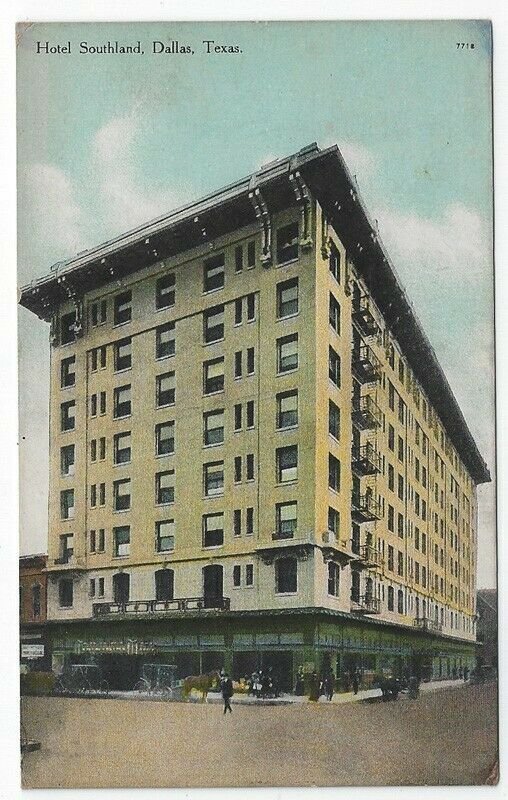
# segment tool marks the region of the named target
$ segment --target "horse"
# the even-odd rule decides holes
[[[207,695],[214,683],[220,680],[220,675],[218,671],[214,671],[196,676],[189,676],[183,679],[183,696],[187,701],[193,688],[202,693],[202,702],[207,702]]]

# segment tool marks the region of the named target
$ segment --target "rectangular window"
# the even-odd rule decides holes
[[[117,557],[124,557],[130,555],[130,526],[122,526],[113,528],[114,556]]]
[[[98,596],[100,597],[104,597],[104,578],[99,578],[98,581]]]
[[[255,370],[255,351],[253,347],[249,347],[247,350],[247,374],[250,375],[254,374]]]
[[[387,521],[388,529],[389,531],[394,532],[394,508],[390,505],[388,505],[388,523]]]
[[[90,531],[89,544],[89,548],[91,553],[95,553],[96,551],[96,533],[95,529]]]
[[[333,384],[340,388],[341,382],[341,375],[340,358],[336,351],[330,345],[329,350],[329,378]]]
[[[174,502],[175,492],[175,474],[173,470],[161,472],[156,474],[156,504],[161,505],[169,504]]]
[[[71,312],[71,313],[63,315],[60,320],[60,343],[63,345],[75,341],[76,337],[76,332],[75,328],[76,324],[76,312]]]
[[[277,294],[277,317],[279,319],[294,315],[298,313],[298,277],[290,280],[277,284],[276,290]]]
[[[75,401],[73,400],[61,404],[61,430],[62,432],[75,429]]]
[[[247,507],[246,512],[246,534],[251,536],[254,532],[254,507]]]
[[[404,480],[403,476],[399,474],[398,477],[398,496],[400,500],[404,500]]]
[[[242,429],[242,403],[238,404],[235,404],[234,409],[234,431],[238,431]]]
[[[240,536],[242,531],[242,527],[241,510],[236,508],[233,513],[233,531],[235,536]]]
[[[116,434],[113,440],[113,448],[114,464],[123,464],[131,461],[131,435],[130,431]]]
[[[328,531],[333,534],[334,538],[337,539],[339,535],[340,523],[340,516],[338,511],[331,507],[328,507]]]
[[[292,557],[280,558],[275,561],[275,592],[279,594],[285,594],[289,593],[293,594],[297,592],[297,559]]]
[[[158,278],[156,282],[156,309],[163,309],[173,306],[175,303],[175,290],[176,278],[175,273],[168,273],[170,274]]]
[[[60,503],[61,519],[74,519],[74,489],[67,489],[60,492]]]
[[[394,491],[394,469],[392,465],[388,463],[388,487],[390,491]]]
[[[393,546],[389,545],[388,546],[388,570],[392,571],[393,573],[394,569],[394,550]]]
[[[224,494],[224,461],[203,464],[203,481],[204,495],[208,497],[220,495]]]
[[[174,322],[161,326],[156,329],[156,359],[160,359],[172,356],[175,354],[176,345],[175,330],[175,323]]]
[[[399,380],[402,384],[404,383],[405,371],[404,364],[401,358],[399,358],[398,370]]]
[[[252,586],[253,584],[253,564],[247,564],[245,567],[245,585],[248,586]]]
[[[333,243],[330,246],[329,267],[329,271],[338,283],[340,283],[340,253]]]
[[[284,447],[276,449],[276,474],[278,483],[296,481],[298,477],[298,449],[296,445]]]
[[[295,390],[293,391],[281,393],[277,395],[277,412],[276,425],[278,429],[296,427],[298,424],[298,392]]]
[[[298,334],[294,334],[277,340],[277,369],[278,373],[282,373],[294,370],[298,368]]]
[[[106,439],[105,437],[101,437],[99,441],[99,459],[103,461],[106,457]]]
[[[113,482],[114,508],[115,511],[121,511],[130,509],[131,505],[131,482],[129,478]]]
[[[235,300],[235,319],[234,324],[239,326],[242,322],[243,301],[241,297]]]
[[[251,481],[255,479],[255,467],[254,454],[247,454],[246,459],[246,480]]]
[[[277,539],[284,539],[293,538],[294,535],[297,529],[297,502],[289,502],[287,503],[280,503],[276,505],[276,532],[274,538]]]
[[[252,400],[247,402],[247,428],[253,428],[255,424],[255,408],[254,401]]]
[[[96,484],[94,484],[90,486],[90,506],[91,508],[95,508],[97,504],[97,488]]]
[[[97,459],[97,441],[96,439],[92,439],[90,443],[90,458],[91,462],[95,462]]]
[[[224,253],[212,257],[204,261],[203,270],[204,268],[204,291],[207,292],[224,287],[225,279],[225,273],[224,268],[225,262]]]
[[[123,385],[125,386],[116,387],[114,391],[114,406],[113,417],[118,418],[128,416],[131,414],[131,385]]]
[[[106,413],[106,392],[101,390],[100,395],[100,407],[99,405],[100,414],[103,415]]]
[[[277,230],[277,263],[280,264],[289,262],[298,258],[298,223],[296,222],[283,226]]]
[[[204,435],[204,444],[207,445],[220,444],[224,442],[224,410],[217,410],[204,413],[203,415]]]
[[[330,596],[337,597],[339,596],[340,577],[340,567],[337,563],[329,561],[328,566],[328,593]]]
[[[131,368],[132,362],[132,341],[130,337],[114,343],[114,367],[115,371],[119,371]]]
[[[204,515],[203,518],[203,547],[215,547],[223,545],[224,541],[224,517],[223,513]]]
[[[240,587],[241,583],[241,569],[240,565],[235,565],[233,568],[233,586],[237,588]]]
[[[240,245],[235,247],[235,272],[241,272],[243,269],[243,249],[242,245]]]
[[[60,452],[61,456],[60,460],[61,468],[61,476],[70,476],[74,475],[75,469],[75,445],[74,444],[61,447]]]
[[[75,355],[70,357],[62,360],[61,363],[61,388],[71,387],[75,385],[75,365],[76,359]]]
[[[329,323],[335,332],[340,335],[341,322],[340,311],[340,306],[338,302],[331,292],[329,295]]]
[[[390,380],[388,382],[389,407],[393,412],[395,408],[395,390],[393,385]]]
[[[120,293],[114,297],[114,325],[120,325],[131,321],[132,317],[132,294],[131,290]]]
[[[250,293],[252,294],[247,295],[247,321],[249,322],[255,320],[256,302],[256,298],[254,293]]]
[[[156,552],[170,552],[174,551],[175,537],[175,524],[174,520],[157,521],[155,528],[156,528]]]
[[[173,371],[156,376],[156,406],[161,407],[174,404],[175,402],[175,372]]]
[[[340,492],[340,463],[338,459],[333,456],[334,455],[329,454],[328,460],[329,470],[329,487],[336,492]]]
[[[336,404],[333,401],[329,400],[329,432],[337,441],[340,437],[340,410]]]
[[[234,460],[234,479],[235,483],[241,482],[242,478],[242,460],[241,456],[236,456]]]
[[[224,305],[219,305],[206,310],[203,313],[203,337],[205,343],[210,343],[224,339]]]
[[[65,608],[72,607],[73,603],[73,579],[64,578],[59,580],[59,603],[60,607]]]
[[[405,404],[403,400],[399,397],[398,406],[398,418],[399,422],[403,425],[404,424],[405,414]]]
[[[247,268],[251,268],[255,267],[256,259],[256,252],[255,241],[253,240],[248,243],[247,248]]]
[[[155,426],[156,455],[168,455],[174,453],[175,447],[174,421],[168,421],[170,422],[161,423]]]
[[[96,583],[95,579],[90,579],[89,586],[89,593],[90,597],[94,597],[95,595],[96,587]]]
[[[397,572],[399,576],[403,576],[404,572],[403,565],[403,553],[400,551],[398,551],[397,570]]]
[[[388,444],[390,451],[394,451],[395,446],[394,441],[395,443],[395,433],[394,429],[392,425],[389,425],[388,432]]]
[[[105,550],[105,529],[99,529],[98,534],[97,548],[97,552],[104,552]]]
[[[90,316],[91,322],[91,327],[96,327],[103,324],[107,321],[107,300],[102,300],[102,301],[93,303],[91,306]]]
[[[203,363],[203,392],[205,395],[223,391],[224,389],[224,358],[220,357]]]
[[[404,518],[402,514],[398,512],[397,525],[397,530],[399,538],[404,538]]]
[[[234,377],[239,379],[242,375],[242,358],[243,356],[242,351],[235,352],[234,367]]]

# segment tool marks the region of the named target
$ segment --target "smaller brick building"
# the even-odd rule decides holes
[[[32,669],[45,669],[49,667],[51,660],[46,635],[47,603],[47,576],[46,572],[47,554],[33,554],[19,557],[19,592],[20,614],[20,663]]]

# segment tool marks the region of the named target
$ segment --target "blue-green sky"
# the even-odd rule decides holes
[[[18,32],[19,283],[47,272],[50,264],[198,196],[245,175],[271,159],[288,154],[315,140],[321,146],[338,143],[358,183],[372,217],[379,221],[381,235],[441,361],[483,454],[493,467],[491,175],[490,27],[486,22],[181,23],[34,25]],[[27,443],[21,452],[22,477],[38,488],[34,504],[22,505],[22,550],[45,549],[47,338],[45,326],[23,310],[21,314],[21,433]],[[493,489],[481,489],[479,585],[494,585],[494,532]],[[145,55],[79,55],[79,42],[100,45],[110,40],[133,44],[140,40]],[[151,54],[153,40],[191,45],[195,54]],[[64,44],[71,40],[72,55],[36,55],[36,41]],[[240,54],[205,54],[203,39],[240,46]],[[457,49],[456,42],[473,43],[475,48]]]

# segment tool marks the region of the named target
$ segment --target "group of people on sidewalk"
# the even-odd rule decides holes
[[[302,697],[306,692],[306,682],[308,686],[309,700],[316,702],[321,696],[325,696],[328,701],[332,700],[336,685],[336,680],[333,672],[331,668],[326,669],[320,677],[315,670],[306,678],[302,667],[300,667],[297,673],[295,688],[295,694]],[[343,682],[347,692],[352,688],[354,695],[358,694],[361,678],[360,670],[356,669],[347,673]]]

